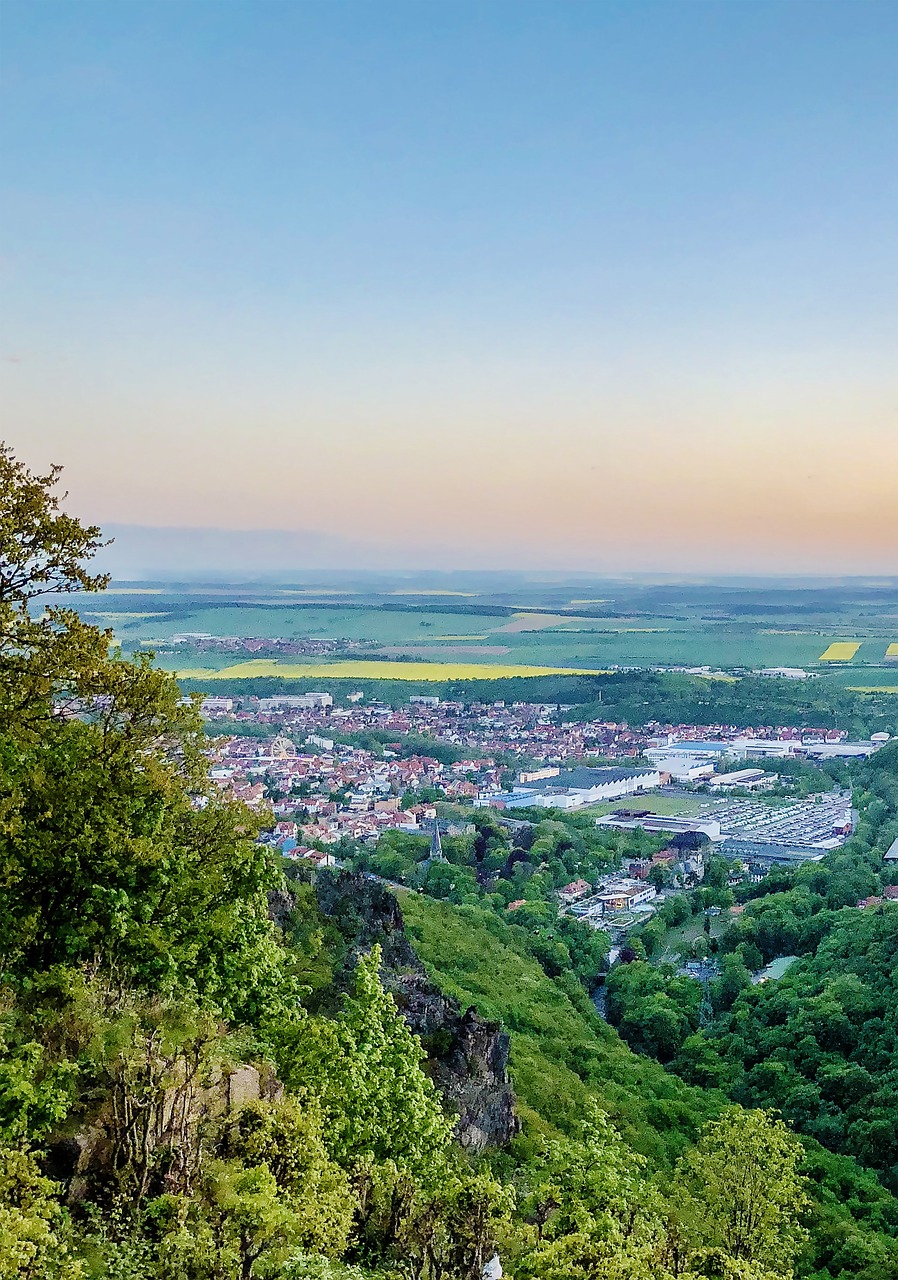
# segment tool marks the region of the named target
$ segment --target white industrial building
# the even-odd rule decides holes
[[[310,692],[299,695],[280,695],[259,699],[259,710],[263,712],[270,711],[301,709],[321,709],[333,707],[333,698],[331,694],[324,692]]]
[[[795,680],[819,679],[819,673],[809,672],[801,668],[782,667],[759,669],[754,674],[761,677]]]
[[[584,768],[545,771],[547,776],[535,777],[536,771],[523,775],[529,779],[527,785],[519,785],[511,792],[498,792],[476,801],[479,806],[487,805],[509,809],[531,807],[573,809],[635,795],[658,787],[661,783],[661,775],[656,767],[648,767],[628,769],[618,768]]]
[[[711,790],[722,791],[737,789],[761,790],[774,786],[779,776],[756,768],[749,768],[716,775],[710,779],[708,784]]]
[[[581,768],[561,771],[556,775],[531,785],[534,795],[533,803],[542,807],[574,808],[618,799],[660,787],[661,779],[659,769],[653,768],[630,769],[606,768],[597,769]]]
[[[714,774],[715,766],[713,761],[700,760],[688,755],[673,755],[657,756],[653,755],[653,761],[662,775],[667,773],[673,781],[681,783],[699,783],[709,780]]]
[[[802,754],[815,759],[834,759],[838,758],[849,759],[853,758],[862,759],[867,758],[872,755],[883,745],[881,740],[872,740],[867,741],[831,743],[803,743],[801,747]]]
[[[792,740],[784,740],[762,739],[745,737],[734,739],[727,754],[736,760],[763,759],[769,758],[774,759],[794,757],[797,744]]]
[[[718,842],[723,839],[721,824],[715,818],[703,816],[694,818],[666,816],[645,812],[620,811],[597,818],[596,825],[629,830],[640,828],[647,832],[669,834],[699,833],[706,835],[711,842]]]
[[[679,762],[682,767],[706,764],[728,758],[735,760],[769,758],[785,758],[794,756],[798,745],[795,741],[755,738],[745,736],[726,741],[702,740],[688,740],[671,743],[664,747],[649,748],[645,753],[648,758],[675,776],[668,764]]]
[[[662,759],[678,759],[683,761],[702,762],[715,761],[731,753],[731,742],[708,740],[687,740],[670,743],[663,747],[648,748],[643,754],[654,763]]]

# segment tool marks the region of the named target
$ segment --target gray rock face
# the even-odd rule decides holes
[[[99,1188],[112,1186],[124,1170],[130,1170],[131,1182],[139,1184],[143,1192],[173,1190],[190,1181],[198,1165],[204,1125],[251,1102],[280,1100],[284,1085],[269,1071],[246,1063],[223,1071],[218,1064],[194,1077],[184,1061],[174,1061],[164,1077],[138,1095],[121,1080],[113,1079],[109,1093],[88,1111],[87,1121],[73,1137],[57,1137],[48,1143],[46,1167],[52,1177],[66,1186],[66,1201],[71,1206],[97,1193]]]
[[[257,1101],[260,1096],[260,1073],[253,1065],[243,1065],[231,1072],[226,1080],[226,1091],[227,1105],[229,1109],[237,1109],[251,1101]]]
[[[405,932],[401,908],[395,896],[378,883],[353,874],[322,877],[315,886],[320,909],[335,922],[356,954],[379,942],[382,949],[382,978],[409,1026],[421,1040],[428,1057],[428,1072],[458,1118],[454,1129],[458,1142],[467,1149],[477,1151],[507,1144],[520,1129],[508,1069],[510,1040],[499,1024],[483,1020],[472,1007],[464,1011],[457,1001],[443,993],[429,978]]]

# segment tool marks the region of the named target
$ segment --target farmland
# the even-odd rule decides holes
[[[597,671],[504,664],[433,662],[385,662],[350,660],[325,663],[287,663],[269,660],[251,660],[219,669],[187,669],[177,672],[183,679],[203,680],[270,677],[285,679],[310,679],[397,680],[433,682],[545,677],[555,675],[596,675],[604,673]]]
[[[850,662],[856,655],[861,646],[861,642],[832,642],[820,656],[820,662]]]
[[[618,668],[699,669],[736,678],[764,668],[797,668],[843,689],[891,687],[898,648],[898,582],[685,582],[546,577],[470,573],[403,576],[345,575],[291,583],[210,584],[116,583],[98,596],[73,601],[86,618],[110,629],[124,652],[154,651],[158,665],[205,681],[266,675],[289,679],[336,677],[335,661],[346,678],[431,682],[559,672],[592,672]],[[215,639],[228,637],[234,642],[216,646]]]

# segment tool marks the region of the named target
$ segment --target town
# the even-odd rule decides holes
[[[461,703],[421,694],[399,708],[351,692],[339,706],[330,691],[259,698],[205,697],[201,707],[211,739],[211,780],[255,808],[269,805],[276,823],[265,838],[287,855],[333,866],[333,846],[346,839],[368,846],[390,830],[426,836],[438,822],[436,805],[441,802],[498,812],[586,810],[595,814],[595,826],[652,833],[669,841],[658,861],[673,871],[675,883],[688,886],[702,879],[701,844],[759,877],[773,864],[817,860],[846,841],[856,823],[849,789],[836,786],[820,794],[790,797],[786,762],[852,760],[873,754],[889,736],[881,734],[865,742],[851,742],[844,730],[759,726],[747,731],[724,725],[629,725],[567,719],[571,709],[551,704]],[[564,885],[558,899],[564,908],[589,898],[576,912],[593,922],[600,916],[648,910],[656,891],[646,879],[650,860],[599,883]],[[762,797],[776,785],[786,795],[773,805]],[[663,813],[653,810],[651,797],[664,797]]]

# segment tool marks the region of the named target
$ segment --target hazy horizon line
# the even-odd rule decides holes
[[[457,545],[399,542],[377,538],[363,540],[318,530],[274,527],[237,528],[220,525],[142,525],[112,522],[99,526],[107,540],[98,550],[96,566],[119,582],[158,581],[269,581],[310,574],[435,575],[543,575],[555,579],[677,579],[771,581],[898,581],[898,574],[880,566],[834,565],[830,568],[798,562],[775,568],[719,554],[715,563],[696,550],[670,548],[656,557],[651,546],[631,550],[631,558],[621,546],[603,548],[603,564],[598,553],[565,554],[556,549],[542,555],[533,547],[519,546],[513,551],[500,543],[475,549]]]

